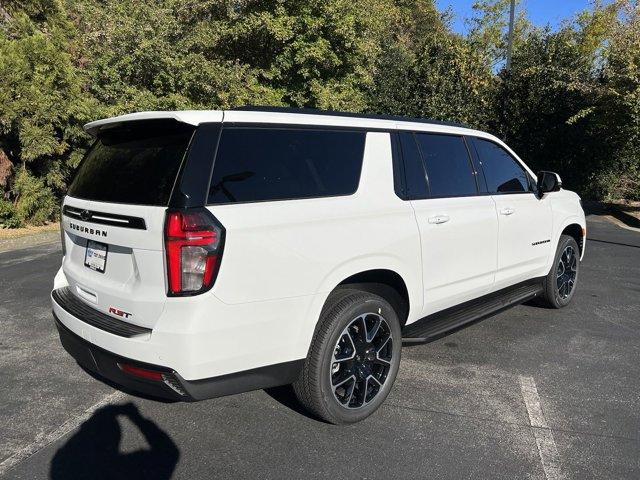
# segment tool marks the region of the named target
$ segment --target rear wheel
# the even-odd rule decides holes
[[[574,238],[568,235],[561,235],[552,267],[544,282],[544,290],[543,299],[546,304],[553,308],[561,308],[569,304],[574,294],[578,279],[579,267],[579,248]]]
[[[386,300],[374,294],[353,290],[339,290],[330,296],[323,311],[300,377],[294,385],[294,390],[299,400],[308,411],[325,421],[336,424],[357,422],[372,414],[383,402],[390,391],[399,367],[401,346],[401,332],[397,314]]]

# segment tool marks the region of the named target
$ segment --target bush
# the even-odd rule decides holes
[[[22,222],[18,216],[15,208],[13,204],[6,200],[0,199],[0,228],[17,228],[22,226]]]
[[[17,200],[15,207],[17,217],[23,222],[27,222],[34,225],[41,225],[55,218],[58,207],[56,199],[51,189],[45,186],[43,179],[32,176],[28,171],[23,169],[16,175],[13,189]]]

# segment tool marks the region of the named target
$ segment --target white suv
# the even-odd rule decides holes
[[[585,245],[585,217],[577,194],[562,189],[558,175],[546,171],[536,175],[503,143],[492,135],[457,125],[414,119],[273,108],[247,108],[224,111],[143,112],[92,122],[84,128],[97,139],[79,167],[62,208],[63,263],[54,281],[51,304],[63,346],[82,366],[123,389],[152,396],[191,401],[291,383],[301,403],[314,415],[335,424],[359,421],[377,409],[389,393],[399,368],[402,341],[426,341],[451,329],[538,296],[554,308],[565,306],[572,298]]]

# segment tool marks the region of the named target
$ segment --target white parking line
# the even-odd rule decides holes
[[[22,448],[0,463],[0,476],[2,476],[10,469],[37,452],[70,432],[80,426],[83,422],[91,417],[95,411],[105,406],[123,399],[126,395],[118,390],[108,395],[98,402],[85,410],[78,416],[67,421],[54,430],[46,434],[41,434],[30,444]]]
[[[528,413],[530,422],[535,438],[544,473],[547,480],[561,480],[565,478],[562,472],[557,447],[553,438],[553,435],[546,422],[542,409],[536,385],[534,379],[530,377],[519,376],[521,391]]]

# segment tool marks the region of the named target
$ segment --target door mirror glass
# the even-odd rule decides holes
[[[537,184],[538,193],[541,195],[546,193],[558,191],[562,188],[562,182],[559,175],[557,173],[548,171],[542,171],[538,173]]]

